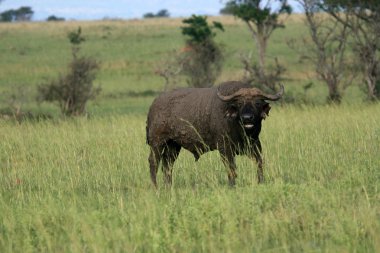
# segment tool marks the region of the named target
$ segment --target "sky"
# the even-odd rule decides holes
[[[187,17],[193,14],[202,15],[218,15],[219,11],[225,4],[226,0],[3,0],[0,6],[0,12],[11,9],[16,9],[22,6],[30,6],[34,12],[33,20],[45,20],[48,16],[53,15],[64,18],[68,20],[72,19],[79,20],[96,20],[106,18],[119,18],[126,19],[141,18],[144,14],[149,12],[156,13],[160,10],[165,9],[169,11],[171,17]]]
[[[43,20],[52,14],[66,19],[87,20],[110,18],[121,18],[125,19],[140,18],[146,13],[151,12],[156,13],[160,10],[167,9],[172,17],[186,17],[192,14],[213,15],[217,15],[219,11],[224,5],[220,0],[4,0],[0,5],[0,12],[10,9],[16,9],[22,6],[30,6],[34,12],[33,20]]]

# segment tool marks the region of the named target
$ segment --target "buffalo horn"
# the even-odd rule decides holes
[[[271,95],[273,94],[266,94],[264,93],[260,90],[256,88],[243,88],[230,95],[226,96],[222,95],[218,90],[217,95],[222,101],[228,102],[236,97],[244,96],[261,97],[265,100],[268,100],[275,101],[279,99],[283,96],[284,91],[284,87],[281,83],[280,86],[280,90],[277,94]]]
[[[280,90],[277,94],[271,95],[273,94],[265,94],[263,93],[258,96],[260,96],[264,98],[265,100],[269,100],[274,101],[278,100],[283,96],[284,92],[284,87],[281,83],[280,85]]]

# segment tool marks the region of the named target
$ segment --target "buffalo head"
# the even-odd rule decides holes
[[[270,105],[265,101],[274,101],[278,100],[283,96],[284,90],[283,85],[280,85],[280,91],[276,94],[265,94],[260,90],[256,88],[242,88],[237,91],[233,94],[224,96],[218,91],[217,96],[223,101],[227,103],[226,108],[225,117],[231,120],[238,119],[244,127],[245,130],[248,131],[254,128],[255,124],[260,122],[268,116],[270,109]]]

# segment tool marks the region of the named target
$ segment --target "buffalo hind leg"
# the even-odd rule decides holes
[[[165,147],[164,149],[162,161],[162,168],[164,176],[164,181],[167,186],[170,186],[172,183],[172,171],[173,165],[178,156],[181,149],[180,145],[173,141],[169,141]]]
[[[150,173],[151,179],[153,184],[157,189],[157,176],[158,168],[161,158],[161,153],[159,149],[155,148],[151,148],[149,157]]]

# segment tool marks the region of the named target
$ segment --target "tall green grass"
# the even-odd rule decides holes
[[[161,20],[0,24],[0,108],[5,107],[14,87],[22,85],[28,88],[27,101],[23,108],[32,111],[45,111],[57,115],[59,111],[50,104],[37,105],[34,100],[35,88],[38,84],[63,72],[70,59],[70,50],[66,34],[81,25],[87,40],[83,47],[83,53],[99,58],[102,62],[102,69],[97,80],[104,90],[101,97],[89,105],[90,118],[62,119],[16,122],[0,118],[0,252],[304,252],[380,252],[380,105],[355,104],[364,96],[355,88],[347,91],[343,106],[291,107],[274,107],[269,118],[264,123],[261,140],[264,148],[266,184],[257,185],[256,164],[245,157],[237,158],[238,178],[236,188],[228,187],[226,171],[217,152],[207,153],[197,163],[189,152],[183,150],[174,167],[173,187],[169,189],[163,187],[162,173],[158,173],[160,189],[154,190],[150,182],[148,164],[148,147],[145,143],[145,116],[153,96],[130,96],[127,92],[161,91],[164,83],[153,71],[175,50],[181,50],[184,40],[180,33],[181,19],[159,19]],[[313,79],[311,66],[298,61],[297,55],[286,46],[286,40],[304,35],[307,31],[298,15],[287,20],[287,28],[275,32],[268,51],[268,58],[278,57],[287,69],[286,92],[302,92],[302,85],[311,81],[317,84],[306,94],[310,100],[318,104],[324,103],[327,92],[319,82]],[[241,78],[242,72],[238,54],[255,51],[248,29],[239,21],[226,17],[218,18],[227,30],[216,37],[224,44],[227,53],[226,64],[219,81]]]
[[[159,173],[159,190],[153,189],[150,182],[147,158],[149,149],[145,142],[145,117],[140,114],[125,116],[111,116],[82,119],[16,123],[9,121],[0,121],[0,252],[287,252],[378,252],[380,248],[380,124],[379,105],[362,105],[337,107],[275,107],[269,118],[264,122],[262,137],[265,161],[265,174],[267,182],[261,186],[256,183],[256,165],[246,157],[238,157],[238,179],[236,188],[229,188],[227,181],[227,174],[217,152],[207,153],[196,163],[189,152],[183,150],[174,167],[174,181],[171,189],[163,188],[162,173]]]

